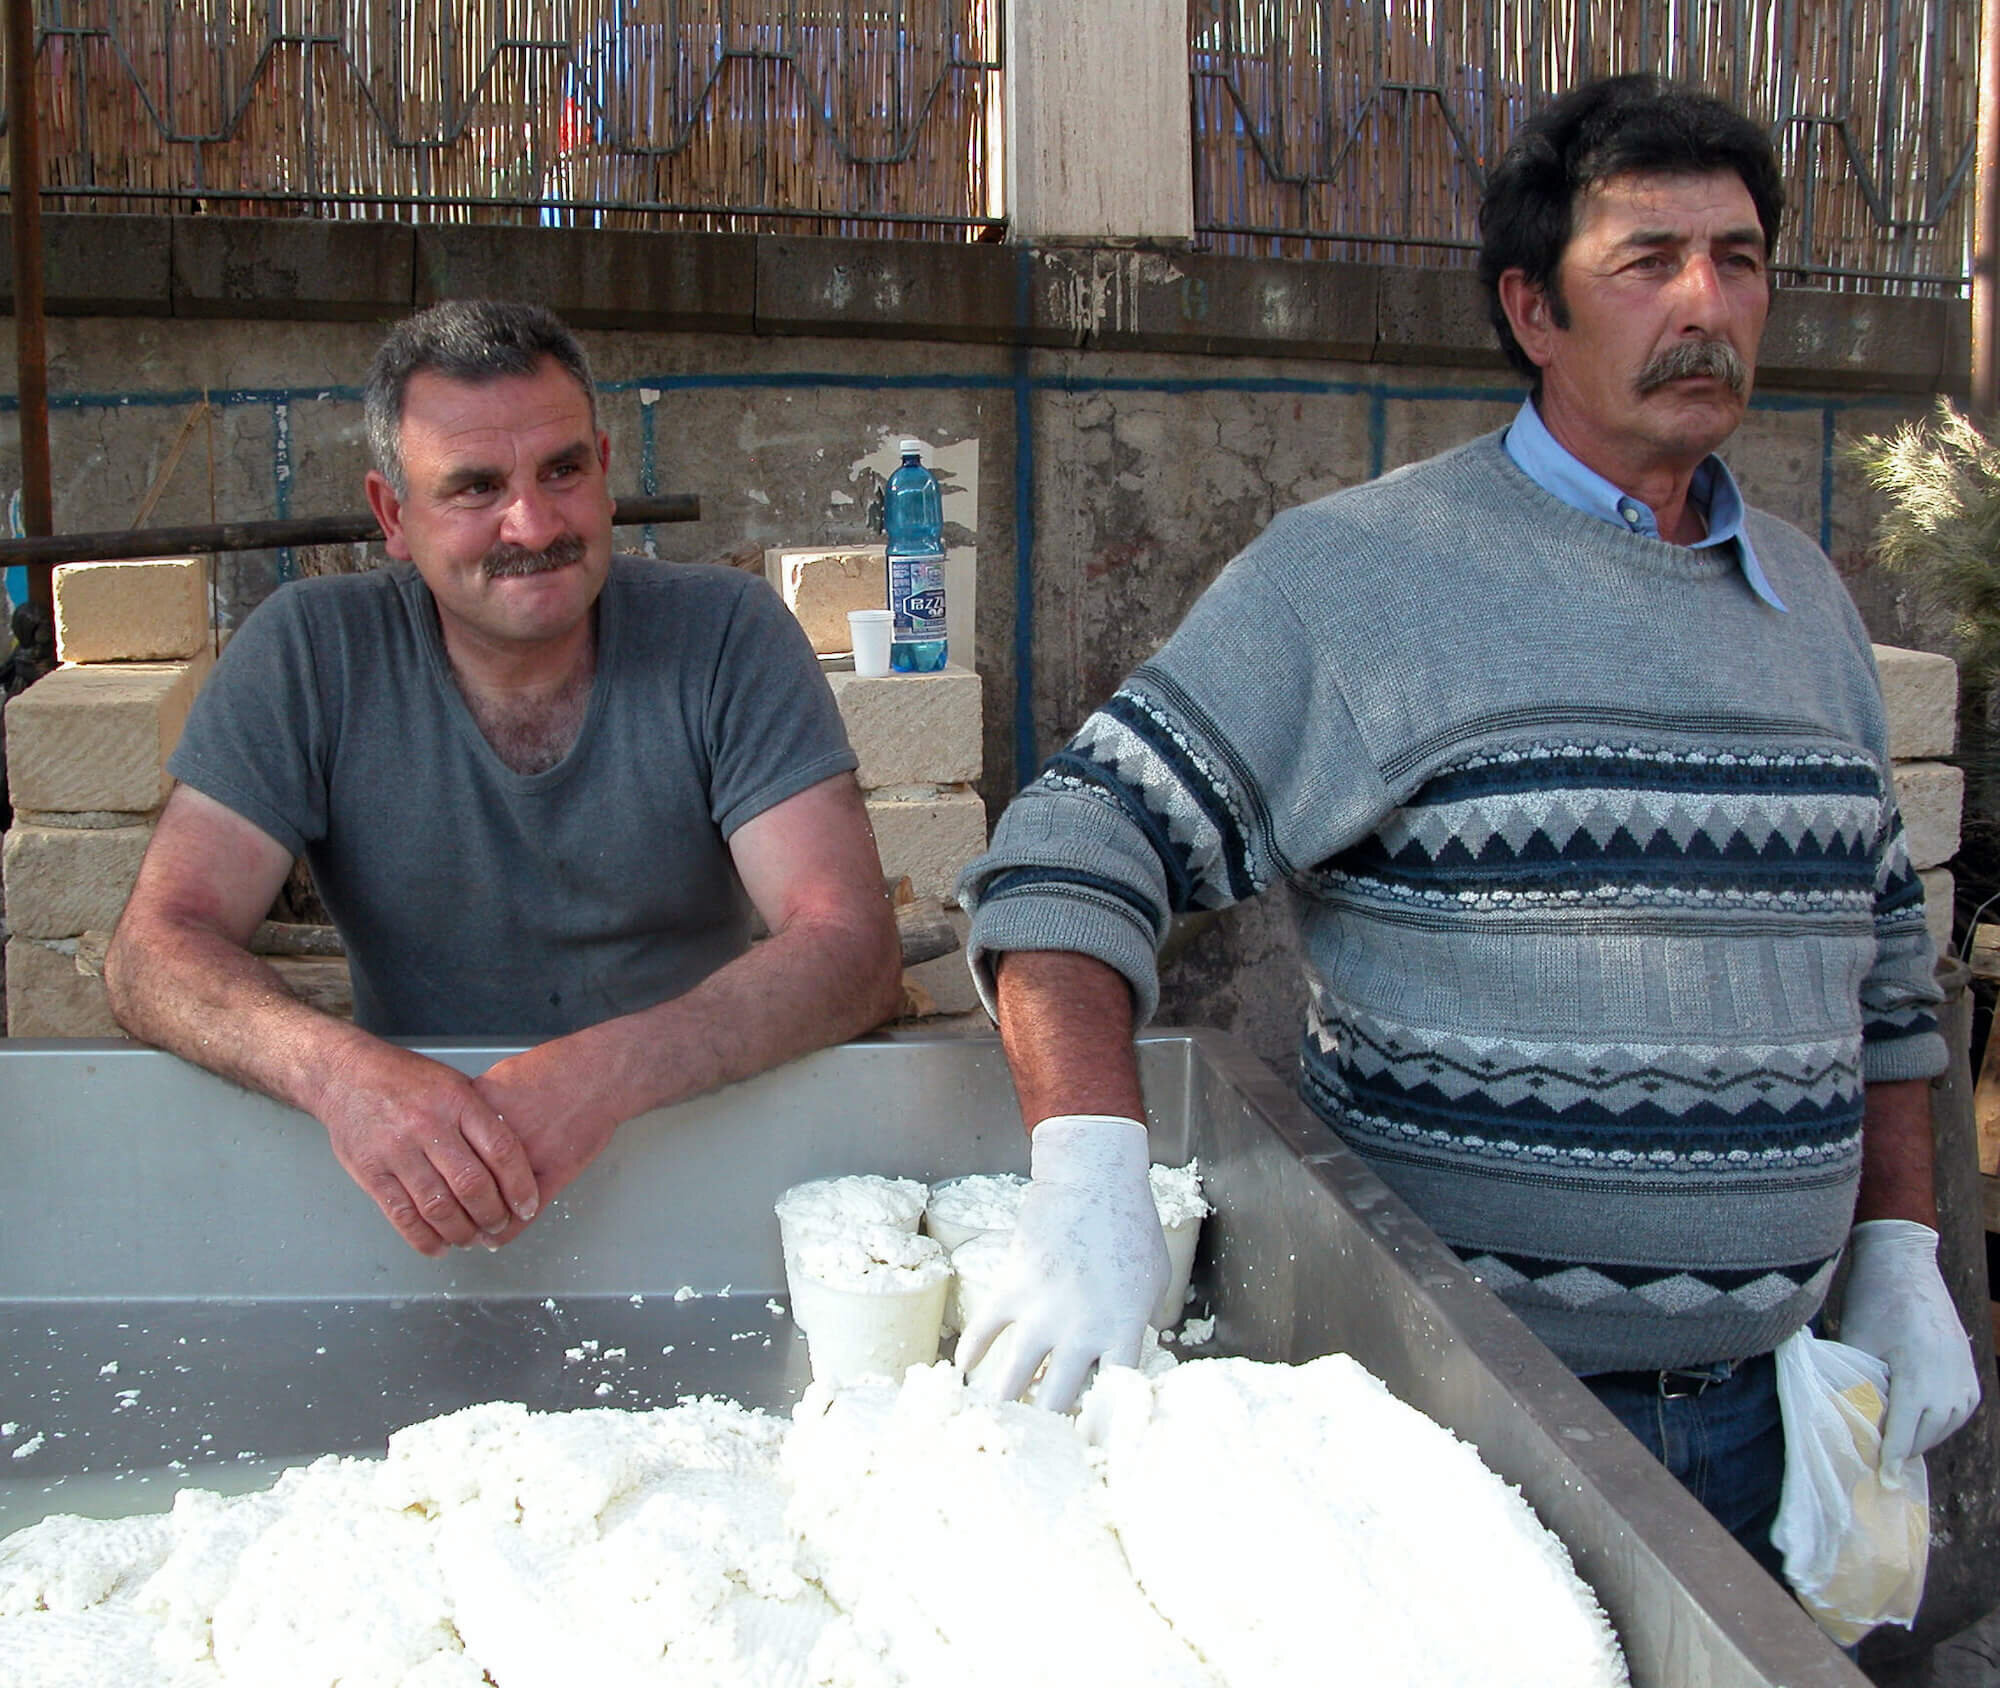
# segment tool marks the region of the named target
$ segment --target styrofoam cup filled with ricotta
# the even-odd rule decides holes
[[[815,1231],[802,1234],[789,1280],[795,1322],[805,1331],[813,1380],[833,1387],[875,1377],[898,1383],[911,1365],[931,1365],[937,1358],[945,1299],[953,1270],[937,1240],[893,1225],[868,1225],[841,1232]]]
[[[808,1236],[849,1234],[878,1225],[914,1234],[922,1218],[928,1193],[925,1185],[915,1180],[863,1174],[823,1178],[790,1186],[775,1203],[787,1282],[794,1299],[794,1320],[803,1330],[810,1327],[798,1306],[796,1260],[799,1246]]]
[[[984,1232],[968,1239],[951,1252],[952,1278],[946,1294],[942,1328],[953,1335],[968,1328],[986,1299],[1002,1284],[1010,1256],[1011,1230]]]
[[[1160,1332],[1177,1328],[1183,1316],[1202,1220],[1212,1209],[1201,1190],[1198,1161],[1191,1161],[1181,1168],[1154,1164],[1149,1170],[1150,1184],[1166,1240],[1170,1270],[1169,1279],[1150,1321]]]
[[[1018,1173],[965,1175],[932,1185],[924,1216],[924,1228],[951,1254],[977,1236],[1012,1230],[1030,1180]]]

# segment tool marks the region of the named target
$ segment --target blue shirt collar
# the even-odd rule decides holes
[[[1505,450],[1519,468],[1546,491],[1581,512],[1644,537],[1661,538],[1653,510],[1583,464],[1553,437],[1529,399],[1505,434]],[[1720,458],[1711,454],[1695,469],[1689,497],[1706,515],[1708,535],[1691,548],[1707,548],[1733,542],[1747,584],[1760,599],[1779,611],[1787,610],[1765,575],[1744,524],[1745,506],[1733,476]]]

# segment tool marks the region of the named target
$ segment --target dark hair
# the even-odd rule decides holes
[[[1632,74],[1597,80],[1571,92],[1525,123],[1489,179],[1481,199],[1479,278],[1488,296],[1489,314],[1506,357],[1539,391],[1540,373],[1515,339],[1499,297],[1500,277],[1516,267],[1547,296],[1557,327],[1569,325],[1558,287],[1558,265],[1572,236],[1575,205],[1587,188],[1627,174],[1708,174],[1729,170],[1740,177],[1756,208],[1768,254],[1774,249],[1785,197],[1778,162],[1769,138],[1757,124],[1718,99],[1650,75]]]
[[[587,359],[575,336],[553,313],[540,306],[506,301],[456,300],[437,304],[399,323],[380,346],[371,364],[364,393],[364,414],[369,446],[376,467],[401,497],[408,491],[400,450],[400,427],[408,382],[419,371],[430,371],[456,381],[478,383],[515,375],[533,375],[548,357],[578,381],[589,403],[593,430],[596,424],[595,391]]]

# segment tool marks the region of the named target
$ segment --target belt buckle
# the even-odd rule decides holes
[[[1716,1379],[1711,1373],[1666,1369],[1658,1373],[1658,1386],[1660,1398],[1669,1400],[1699,1397]]]

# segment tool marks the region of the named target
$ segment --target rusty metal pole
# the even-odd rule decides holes
[[[22,520],[26,535],[50,535],[53,521],[48,421],[44,267],[40,196],[41,175],[39,117],[35,70],[36,0],[7,0],[7,81],[12,261],[17,368]],[[30,568],[30,599],[52,613],[52,569],[44,566]]]
[[[2000,0],[1984,0],[1981,10],[1977,112],[1974,246],[1972,276],[1972,402],[1975,413],[1985,421],[2000,411]]]

